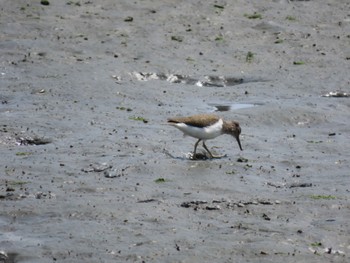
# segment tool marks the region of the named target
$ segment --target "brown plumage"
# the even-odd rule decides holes
[[[241,130],[238,122],[232,121],[225,121],[221,118],[215,115],[209,114],[202,114],[186,117],[176,117],[168,119],[168,123],[174,126],[186,134],[195,138],[198,138],[198,140],[195,144],[193,157],[195,160],[196,154],[196,150],[199,142],[203,140],[203,146],[209,154],[211,158],[215,158],[208,149],[205,143],[206,140],[215,138],[223,134],[227,134],[231,135],[235,137],[241,150],[242,149],[239,137]]]
[[[200,127],[204,127],[209,126],[215,123],[220,119],[218,116],[209,114],[198,114],[200,115],[196,115],[185,117],[179,117],[169,118],[168,121],[170,123],[184,123],[191,126]]]

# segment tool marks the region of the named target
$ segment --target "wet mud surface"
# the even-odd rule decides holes
[[[350,248],[350,195],[349,190],[350,100],[349,95],[350,21],[348,1],[237,1],[233,2],[173,1],[49,1],[49,3],[3,0],[0,6],[0,90],[0,150],[1,156],[0,185],[0,262],[282,262],[349,262]],[[234,138],[225,135],[206,142],[212,152],[227,155],[219,159],[207,159],[203,148],[197,147],[204,160],[191,160],[191,152],[196,139],[182,136],[181,132],[165,123],[169,117],[212,112],[239,122],[242,129],[241,140],[244,151],[240,151]]]

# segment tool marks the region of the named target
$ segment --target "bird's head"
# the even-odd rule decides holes
[[[243,150],[241,144],[239,136],[240,136],[241,132],[241,128],[238,122],[232,121],[231,121],[224,123],[226,124],[224,128],[226,134],[229,134],[233,136],[237,140],[240,150]]]

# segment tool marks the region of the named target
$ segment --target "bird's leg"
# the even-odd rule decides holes
[[[202,139],[197,139],[199,140],[195,143],[194,150],[193,154],[192,159],[196,159],[196,150],[198,145],[201,140]]]
[[[213,158],[221,158],[226,156],[227,155],[214,156],[209,150],[205,144],[204,140],[203,142],[203,146],[207,152],[208,152],[210,157]]]

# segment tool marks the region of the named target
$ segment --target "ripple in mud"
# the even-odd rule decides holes
[[[248,205],[269,205],[280,204],[280,201],[274,201],[274,202],[267,200],[261,200],[242,202],[244,201],[235,202],[227,200],[215,200],[211,201],[192,201],[184,202],[179,206],[186,208],[193,208],[193,210],[217,210],[228,209],[232,209],[235,207],[244,207]]]
[[[202,78],[194,78],[186,75],[176,74],[155,73],[139,72],[132,72],[131,75],[140,81],[161,80],[166,81],[172,83],[178,83],[191,85],[195,85],[201,87],[223,87],[239,85],[239,84],[251,82],[259,82],[264,80],[254,79],[246,79],[233,77],[219,76],[205,76]]]
[[[23,146],[34,145],[45,145],[53,142],[51,139],[43,138],[36,136],[18,136],[19,133],[14,131],[6,125],[3,125],[0,129],[0,144],[9,145],[19,145]]]
[[[0,201],[2,200],[17,201],[22,200],[29,197],[37,199],[51,199],[55,198],[56,195],[54,193],[48,192],[43,192],[31,193],[25,192],[24,194],[20,193],[14,193],[15,190],[10,190],[12,191],[5,193],[7,194],[0,194]]]
[[[52,142],[50,139],[41,138],[37,137],[17,137],[16,140],[19,145],[43,145],[48,144]]]

